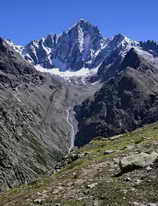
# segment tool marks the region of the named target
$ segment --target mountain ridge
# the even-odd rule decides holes
[[[135,41],[129,39],[125,36],[121,34],[116,35],[112,38],[103,37],[97,26],[93,25],[87,21],[82,19],[79,21],[66,31],[59,35],[55,34],[50,34],[46,37],[39,40],[34,40],[29,43],[23,47],[18,47],[16,50],[23,55],[25,59],[26,59],[35,65],[39,65],[43,67],[48,69],[57,68],[61,71],[66,71],[68,70],[73,71],[77,71],[83,68],[93,69],[99,66],[104,60],[107,55],[107,57],[118,47],[124,50],[125,55],[127,51],[125,49],[129,50],[128,45],[130,48],[139,44],[139,43]]]

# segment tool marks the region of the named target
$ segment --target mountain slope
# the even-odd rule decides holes
[[[4,191],[17,185],[30,182],[51,170],[56,161],[58,160],[64,151],[55,142],[55,133],[52,137],[48,136],[48,132],[45,132],[46,125],[45,118],[47,108],[51,106],[51,102],[56,90],[60,90],[60,86],[58,82],[36,71],[34,67],[28,63],[17,53],[2,39],[0,39],[0,113],[0,120],[1,118],[0,127],[0,148],[1,152],[0,169],[0,191]],[[47,85],[44,83],[47,81]],[[52,88],[49,88],[50,84]]]
[[[75,145],[81,146],[89,142],[93,138],[97,136],[110,136],[132,130],[142,126],[143,124],[153,122],[158,120],[157,112],[158,112],[158,103],[157,99],[158,91],[158,65],[152,62],[152,58],[148,59],[148,54],[140,52],[141,50],[131,49],[126,56],[124,60],[121,65],[116,69],[120,72],[115,75],[111,80],[107,81],[101,89],[91,98],[83,102],[80,106],[76,106],[75,110],[76,112],[76,118],[80,124],[78,126],[79,130],[76,137]]]
[[[72,124],[70,127],[71,118],[73,118],[72,107],[78,103],[76,102],[82,102],[86,97],[94,94],[101,85],[95,85],[91,87],[84,87],[79,85],[73,86],[67,82],[64,82],[48,74],[38,72],[33,65],[24,60],[19,53],[17,53],[7,41],[0,39],[0,120],[0,151],[0,191],[4,191],[17,185],[31,182],[42,175],[47,174],[55,167],[57,161],[73,146],[71,134],[72,132]],[[73,121],[74,129],[76,126],[75,120]]]
[[[89,205],[87,206],[99,205],[134,206],[139,205],[144,206],[153,205],[157,205],[158,199],[157,191],[158,187],[157,159],[153,162],[152,156],[153,157],[158,154],[158,123],[154,123],[156,124],[148,125],[131,133],[130,133],[106,139],[100,138],[94,140],[79,150],[75,151],[64,158],[65,162],[67,162],[64,167],[54,174],[48,177],[43,178],[28,185],[24,185],[18,188],[13,189],[6,193],[0,194],[0,204],[4,206],[12,206],[16,205],[27,206],[39,205],[48,206],[46,205],[78,206]],[[144,162],[143,157],[145,156],[148,163],[146,167],[138,167],[134,166],[129,169],[131,170],[121,171],[120,162],[126,159],[126,164],[130,166],[130,161],[134,159],[136,163],[142,165]]]

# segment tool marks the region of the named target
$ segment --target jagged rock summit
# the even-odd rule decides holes
[[[60,35],[48,35],[47,37],[37,41],[33,41],[24,47],[23,54],[26,58],[35,64],[39,64],[46,68],[54,68],[52,67],[58,68],[62,71],[69,70],[78,70],[84,67],[90,68],[96,65],[96,57],[99,52],[104,48],[107,42],[107,39],[104,39],[97,27],[84,20],[81,20],[69,29]]]
[[[134,47],[139,46],[138,42],[131,40],[122,34],[118,34],[112,38],[103,37],[97,26],[93,25],[84,19],[80,19],[79,21],[66,31],[59,35],[55,34],[50,34],[45,38],[38,40],[34,40],[29,43],[23,47],[16,46],[10,43],[26,60],[34,64],[42,67],[47,69],[58,68],[61,72],[70,71],[78,71],[84,68],[92,70],[100,67],[104,61],[108,61],[114,53],[118,56],[124,57],[130,48]]]

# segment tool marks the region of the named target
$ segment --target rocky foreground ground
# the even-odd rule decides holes
[[[144,127],[133,132],[118,136],[116,136],[106,139],[99,137],[94,140],[87,145],[80,149],[76,149],[66,156],[61,163],[56,165],[56,168],[49,177],[44,177],[28,185],[24,185],[18,188],[12,189],[5,193],[1,193],[0,198],[0,205],[7,206],[36,206],[40,205],[45,206],[100,206],[104,205],[115,206],[125,206],[129,205],[134,206],[154,206],[158,205],[158,126],[158,122]]]

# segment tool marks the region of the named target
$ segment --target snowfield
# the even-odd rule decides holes
[[[44,68],[39,65],[37,65],[35,66],[38,71],[43,72],[49,73],[53,75],[57,75],[64,78],[64,79],[68,79],[72,77],[85,77],[93,75],[97,73],[98,69],[98,67],[93,69],[83,68],[77,71],[69,71],[71,70],[63,71],[65,72],[59,70],[59,68],[55,68],[49,69]]]

